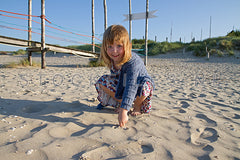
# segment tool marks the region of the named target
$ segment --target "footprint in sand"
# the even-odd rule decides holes
[[[233,120],[234,119],[240,119],[240,115],[238,114],[234,114]]]
[[[206,115],[202,114],[197,114],[196,117],[202,119],[206,122],[207,122],[208,125],[213,127],[217,126],[217,125],[216,121],[213,120],[207,117]]]
[[[201,156],[198,157],[199,160],[209,160],[211,159],[209,155],[210,155],[210,153],[214,151],[214,148],[208,143],[212,143],[218,140],[218,133],[215,129],[211,128],[200,128],[196,130],[197,132],[191,134],[191,143],[198,146],[203,147],[202,150],[206,152]]]
[[[121,158],[119,159],[125,158],[129,155],[139,154],[140,153],[144,154],[153,152],[154,150],[153,146],[149,143],[139,142],[129,142],[126,144],[127,143],[118,144],[110,146],[105,146],[92,150],[89,151],[81,155],[80,159],[89,159],[110,159]]]
[[[200,160],[211,160],[210,156],[209,156],[212,151],[213,153],[214,149],[212,146],[208,145],[203,148],[201,149],[206,152],[206,154],[205,152],[202,156],[198,156],[197,159]]]
[[[197,98],[198,97],[197,94],[193,93],[192,93],[188,95],[190,98]]]
[[[184,108],[184,109],[181,109],[180,108],[179,113],[187,113],[185,112],[187,111],[183,110],[186,109],[190,106],[188,102],[184,101],[181,101],[180,104],[182,108]]]
[[[71,122],[69,123],[65,126],[61,126],[52,128],[49,130],[49,135],[55,138],[63,138],[71,136],[72,134],[73,133],[77,131],[82,131],[80,130],[86,129],[74,123]]]
[[[202,97],[207,97],[207,95],[205,94],[200,94],[198,97],[204,98]]]
[[[180,108],[179,113],[186,113],[186,111],[182,109],[181,110]]]
[[[64,127],[55,127],[49,130],[49,134],[53,137],[58,138],[63,138],[67,137],[71,135],[69,132],[69,130]]]
[[[181,101],[181,107],[184,108],[188,108],[190,106],[188,102],[184,101]]]
[[[211,150],[211,146],[210,145],[207,149],[206,146],[209,143],[212,143],[218,140],[218,133],[215,129],[211,128],[200,128],[196,130],[197,132],[191,134],[191,138],[190,136],[191,142],[192,144],[200,146],[205,146],[203,149]]]

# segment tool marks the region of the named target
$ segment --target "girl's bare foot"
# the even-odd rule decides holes
[[[133,116],[137,116],[142,114],[141,109],[141,108],[143,104],[143,101],[148,97],[143,96],[139,97],[140,96],[137,96],[134,102],[133,109],[133,110],[130,114]]]
[[[130,114],[133,116],[137,116],[142,114],[141,111],[141,109],[139,108],[134,108],[132,112]]]

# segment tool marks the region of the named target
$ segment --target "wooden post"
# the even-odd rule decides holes
[[[94,0],[92,0],[92,52],[95,53],[95,43],[94,39],[95,33],[95,25],[94,12]]]
[[[202,41],[202,27],[201,30],[201,34],[200,41]]]
[[[45,44],[45,0],[41,0],[41,68],[44,69],[46,68],[46,64],[45,57],[46,53]]]
[[[206,47],[207,57],[208,61],[210,57],[210,50],[208,51],[207,45]]]
[[[148,38],[148,11],[149,13],[148,8],[148,2],[150,1],[146,0],[146,17],[145,32],[145,66],[147,66],[147,62],[148,50],[148,42],[147,44]]]
[[[183,54],[185,54],[185,46],[183,49]]]
[[[172,25],[171,23],[171,27],[170,36],[170,44],[172,41]]]
[[[192,41],[193,39],[193,33],[191,31],[191,42],[194,42]]]
[[[209,38],[211,38],[211,29],[212,21],[212,17],[210,15],[210,27],[209,34]]]
[[[129,35],[130,43],[132,40],[132,20],[131,7],[131,0],[129,0]]]
[[[28,47],[32,45],[31,43],[32,39],[32,15],[31,17],[32,13],[32,0],[28,0]],[[28,51],[28,57],[29,65],[32,66],[32,51]]]
[[[104,28],[106,32],[107,26],[107,7],[106,0],[104,0]]]

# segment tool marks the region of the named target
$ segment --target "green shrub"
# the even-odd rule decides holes
[[[132,39],[132,44],[145,44],[145,39]]]
[[[206,54],[206,47],[202,45],[201,46],[195,49],[194,52],[196,56],[202,56],[200,57],[205,56],[206,56],[207,52]]]
[[[215,40],[211,40],[213,41],[209,41],[209,44],[207,46],[211,48],[218,46],[217,45],[217,41]]]
[[[225,55],[226,55],[226,53],[230,56],[233,56],[234,55],[234,51],[232,50],[226,50],[226,52],[225,52],[219,49],[211,49],[210,52],[211,55],[217,55],[221,57]]]
[[[92,59],[89,61],[89,66],[92,67],[98,67],[105,66],[105,63],[103,61],[96,58]]]
[[[166,53],[166,52],[171,50],[171,45],[170,47],[169,43],[164,43],[166,42],[162,43],[162,45],[160,45],[160,53]]]
[[[229,56],[233,56],[234,55],[234,51],[232,50],[227,50],[227,52]]]
[[[25,50],[21,49],[18,50],[14,52],[13,51],[13,55],[23,55],[27,53]]]
[[[233,29],[231,32],[226,35],[229,36],[234,36],[239,37],[240,35],[240,31],[238,30],[234,31]]]
[[[179,49],[183,47],[183,44],[178,42],[171,43],[165,42],[158,43],[154,42],[153,42],[148,45],[149,51],[149,55],[163,54],[167,52],[172,51]]]
[[[132,44],[132,48],[135,49],[140,49],[145,45],[143,44]]]
[[[187,46],[186,50],[188,51],[192,51],[199,47],[200,45],[200,43],[191,43]]]
[[[222,57],[224,54],[225,53],[220,50],[217,50],[217,55],[220,57]]]
[[[188,46],[187,50],[189,51],[193,51],[196,57],[197,56],[206,56],[207,52],[206,54],[206,44],[205,43],[201,43],[197,42],[198,43],[192,43]]]
[[[156,55],[160,53],[161,53],[161,44],[159,43],[150,43],[148,46],[148,54],[151,55]]]
[[[240,37],[236,37],[232,38],[232,44],[234,49],[240,50]]]
[[[221,40],[219,43],[219,45],[220,49],[227,50],[231,50],[232,48],[232,42],[228,40]]]
[[[217,49],[212,49],[208,52],[210,52],[210,56],[211,55],[217,54]]]
[[[196,48],[194,51],[195,56],[200,56],[201,57],[206,56],[207,52],[206,54],[206,51],[201,48]]]

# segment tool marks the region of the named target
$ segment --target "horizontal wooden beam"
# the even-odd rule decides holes
[[[10,45],[25,47],[28,47],[27,50],[30,51],[34,52],[41,51],[41,42],[31,41],[20,39],[9,37],[1,36],[0,34],[0,43]],[[66,47],[59,46],[50,44],[46,44],[45,49],[47,49],[47,51],[53,51],[63,53],[67,53],[76,55],[86,57],[98,57],[99,55],[98,53],[94,53],[89,51],[84,51],[76,49],[74,49]],[[31,46],[27,45],[29,44],[30,41]]]

